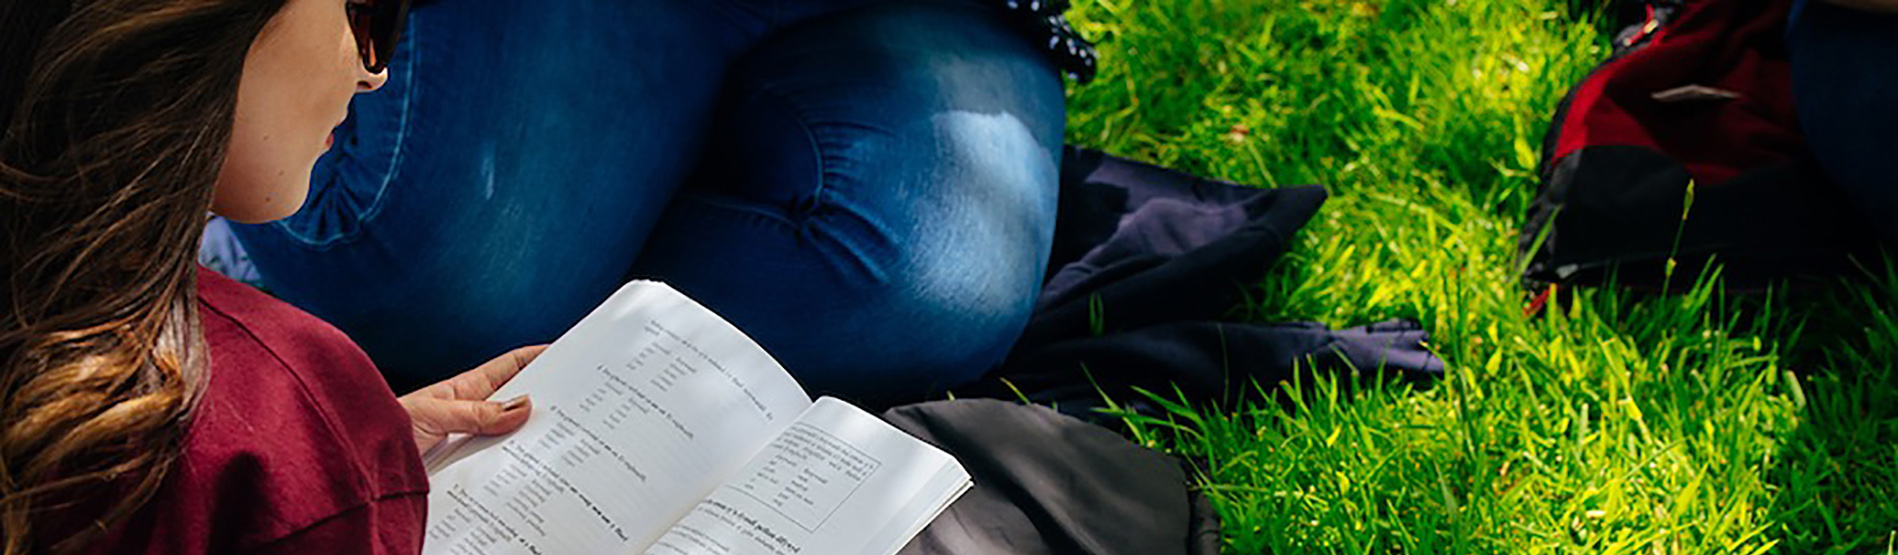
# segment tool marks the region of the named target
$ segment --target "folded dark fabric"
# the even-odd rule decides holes
[[[1128,393],[1135,387],[1173,397],[1174,388],[1189,401],[1231,407],[1246,399],[1257,399],[1260,385],[1268,387],[1293,379],[1295,371],[1354,371],[1363,377],[1378,369],[1431,375],[1442,370],[1441,361],[1420,345],[1426,334],[1415,322],[1393,321],[1339,330],[1315,323],[1255,324],[1203,321],[1162,324],[1124,332],[1057,342],[1019,355],[1004,368],[1002,391],[990,391],[985,394],[1003,399],[1015,395],[1097,423],[1103,419],[1094,409],[1106,407],[1105,393],[1125,410],[1155,415],[1161,409],[1145,396]]]
[[[1158,323],[1217,318],[1239,301],[1244,287],[1257,282],[1272,263],[1288,249],[1291,236],[1315,214],[1326,198],[1324,189],[1314,186],[1280,189],[1259,189],[1204,179],[1087,150],[1070,148],[1064,157],[1055,248],[1050,259],[1051,272],[1016,352],[1025,352],[1056,341],[1088,334],[1102,315],[1107,329],[1131,329]]]
[[[990,400],[957,400],[902,406],[883,413],[884,420],[954,455],[970,473],[976,485],[899,553],[906,555],[989,554],[1047,554],[1212,555],[1219,552],[1219,523],[1206,498],[1188,488],[1187,476],[1175,458],[1134,445],[1117,434],[1040,407]]]
[[[1083,418],[1099,418],[1092,409],[1103,405],[1103,395],[1141,406],[1135,388],[1157,391],[1178,387],[1189,401],[1231,403],[1242,393],[1291,378],[1295,370],[1378,369],[1416,373],[1441,372],[1442,362],[1421,346],[1425,333],[1413,322],[1396,321],[1337,331],[1315,323],[1263,324],[1222,321],[1289,246],[1294,233],[1315,214],[1327,196],[1318,186],[1266,190],[1202,178],[1072,147],[1064,154],[1060,215],[1049,275],[1027,328],[1008,358],[979,382],[956,390],[957,396],[1031,400]]]
[[[1336,331],[1317,323],[1246,324],[1222,320],[1288,247],[1293,234],[1314,215],[1327,196],[1322,188],[1259,189],[1199,178],[1072,147],[1064,155],[1060,212],[1050,271],[1025,334],[1006,360],[979,382],[954,391],[962,399],[898,407],[883,414],[886,421],[955,455],[973,475],[976,486],[902,551],[906,555],[984,553],[1213,554],[1220,548],[1219,522],[1207,499],[1189,486],[1180,460],[1132,444],[1114,432],[1083,420],[1114,426],[1116,419],[1096,411],[1110,397],[1123,407],[1150,413],[1160,410],[1134,389],[1183,394],[1189,402],[1234,404],[1242,395],[1293,377],[1294,372],[1385,369],[1425,375],[1442,371],[1442,362],[1422,346],[1426,333],[1414,322],[1394,321]],[[1033,401],[1033,406],[973,397]]]

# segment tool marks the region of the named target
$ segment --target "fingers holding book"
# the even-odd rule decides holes
[[[509,433],[525,424],[532,410],[531,402],[526,395],[503,401],[488,401],[488,397],[514,377],[547,347],[542,345],[515,349],[471,370],[403,396],[399,400],[409,414],[418,452],[427,452],[452,434],[497,435]]]

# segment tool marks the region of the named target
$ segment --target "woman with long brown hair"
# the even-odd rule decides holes
[[[427,485],[418,454],[450,433],[502,433],[526,421],[526,402],[481,402],[539,351],[524,348],[398,401],[366,357],[341,332],[283,303],[195,266],[195,254],[207,210],[238,221],[264,222],[294,213],[306,194],[310,171],[353,94],[379,88],[407,4],[398,0],[9,0],[0,4],[0,263],[6,278],[0,285],[0,553],[409,553],[419,551]]]

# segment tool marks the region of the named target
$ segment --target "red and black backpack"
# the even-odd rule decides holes
[[[1694,281],[1709,261],[1719,265],[1727,285],[1748,290],[1789,279],[1830,277],[1849,271],[1855,254],[1876,252],[1875,234],[1818,167],[1801,135],[1795,113],[1785,31],[1791,0],[1649,0],[1638,5],[1642,18],[1617,36],[1611,56],[1584,79],[1560,105],[1544,142],[1540,189],[1519,242],[1526,284],[1536,289],[1551,283],[1661,288],[1671,279],[1676,286]],[[1670,277],[1668,260],[1678,263]]]

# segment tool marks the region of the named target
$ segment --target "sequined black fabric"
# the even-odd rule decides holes
[[[1069,0],[998,0],[997,5],[1005,12],[1006,16],[1024,28],[1052,58],[1058,67],[1077,80],[1084,83],[1092,79],[1097,69],[1098,60],[1092,44],[1069,24],[1063,13],[1071,6]]]

